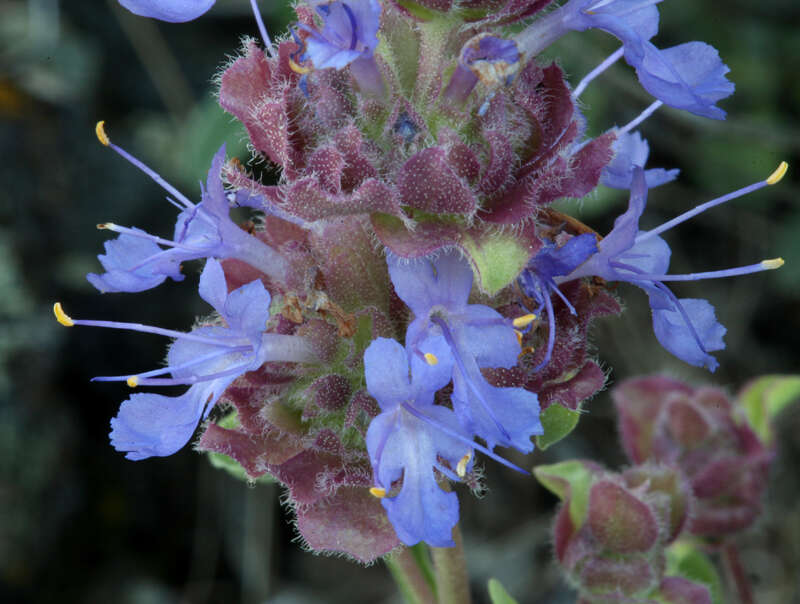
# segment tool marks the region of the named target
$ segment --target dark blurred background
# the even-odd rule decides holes
[[[110,136],[194,198],[214,151],[227,140],[229,153],[248,159],[243,128],[215,105],[213,76],[240,45],[241,35],[258,35],[247,0],[222,0],[206,17],[184,25],[162,24],[128,15],[113,1],[5,0],[0,6],[0,602],[118,602],[122,604],[214,603],[399,602],[392,582],[381,564],[365,569],[342,559],[312,555],[300,549],[276,485],[247,486],[215,468],[188,447],[169,458],[130,463],[108,445],[109,421],[128,392],[118,384],[89,384],[93,375],[114,375],[158,365],[167,342],[153,336],[61,327],[52,319],[51,304],[59,299],[74,317],[134,321],[185,330],[205,309],[193,291],[198,275],[138,295],[98,295],[83,276],[99,267],[95,257],[107,236],[93,226],[108,220],[169,234],[175,218],[159,187],[95,140],[94,123],[104,118]],[[662,350],[653,336],[645,297],[639,290],[621,288],[628,309],[622,318],[602,320],[593,329],[593,342],[613,381],[657,371],[734,391],[747,380],[760,374],[798,372],[800,316],[800,201],[797,173],[800,163],[800,6],[793,0],[671,0],[660,5],[663,25],[655,41],[661,48],[695,39],[713,44],[730,67],[737,94],[721,103],[730,117],[719,124],[663,108],[640,129],[651,144],[650,167],[681,168],[680,181],[652,191],[643,227],[653,226],[701,202],[766,177],[784,159],[791,165],[783,183],[704,214],[667,235],[673,249],[672,272],[713,270],[783,255],[788,264],[779,271],[722,281],[687,284],[675,289],[681,297],[708,297],[729,333],[714,376],[679,363]],[[549,527],[556,501],[532,480],[487,463],[488,494],[479,501],[461,492],[462,520],[470,569],[480,603],[488,577],[497,576],[521,603],[574,602],[551,560]],[[794,408],[782,416],[779,428],[780,454],[773,467],[764,517],[738,540],[760,604],[800,602],[800,472],[800,413]],[[576,432],[556,447],[517,463],[549,463],[569,457],[590,457],[616,468],[623,464],[607,392],[592,400]],[[592,135],[630,120],[651,101],[627,66],[618,64],[592,85],[583,97]],[[616,48],[616,41],[598,32],[566,36],[554,50],[574,82]],[[602,190],[587,199],[564,206],[604,234],[627,201],[623,191]],[[260,2],[271,33],[282,32],[293,16],[284,2]]]

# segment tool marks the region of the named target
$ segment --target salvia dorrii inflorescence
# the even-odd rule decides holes
[[[187,333],[133,323],[71,319],[57,303],[56,316],[62,324],[137,330],[173,338],[165,366],[140,373],[94,378],[127,382],[129,387],[186,386],[184,394],[134,393],[111,421],[111,444],[132,460],[173,454],[195,438],[196,449],[226,455],[252,480],[268,473],[285,485],[301,537],[313,550],[342,552],[367,563],[405,543],[450,547],[459,515],[458,495],[448,482],[481,488],[476,456],[523,471],[499,454],[498,447],[532,452],[535,438],[558,439],[548,409],[572,414],[605,383],[605,373],[587,351],[587,331],[593,318],[621,312],[608,282],[627,282],[644,291],[651,308],[654,336],[667,351],[689,364],[715,371],[725,332],[709,300],[676,297],[669,282],[736,276],[779,267],[780,258],[713,272],[670,274],[666,232],[694,215],[781,180],[784,163],[770,177],[698,206],[654,229],[639,228],[649,189],[674,181],[678,171],[647,167],[648,143],[635,128],[663,104],[717,121],[726,118],[718,103],[735,90],[715,48],[698,41],[660,49],[650,41],[658,30],[658,0],[415,0],[304,0],[296,5],[297,21],[273,43],[255,10],[262,40],[248,40],[219,76],[218,103],[243,124],[254,155],[279,169],[278,184],[266,184],[219,148],[197,201],[186,196],[110,139],[100,121],[98,139],[165,189],[177,215],[173,236],[159,236],[109,222],[98,226],[116,234],[99,257],[103,269],[87,277],[100,292],[139,292],[176,279],[188,260],[204,260],[198,293],[215,312]],[[650,589],[653,544],[670,542],[685,521],[682,485],[704,470],[694,466],[688,476],[659,465],[645,481],[636,469],[611,477],[595,466],[583,466],[593,498],[647,519],[667,514],[643,494],[658,491],[675,500],[673,515],[629,537],[611,534],[587,567],[594,582],[601,581],[614,549],[642,552],[639,579]],[[621,58],[655,101],[626,125],[589,138],[578,99],[588,84]],[[599,29],[618,39],[622,46],[573,87],[558,65],[540,60],[540,53],[567,33]],[[584,197],[601,184],[629,191],[629,205],[603,237],[550,205],[558,199]],[[139,15],[177,23],[198,18],[213,2],[119,0]],[[626,405],[633,388],[672,389],[695,401],[684,385],[652,382],[626,385],[617,396],[630,433],[637,413]],[[582,527],[575,518],[557,547],[571,573]],[[650,448],[626,446],[634,462],[654,464],[673,454],[653,440]],[[714,532],[724,522],[711,506],[697,514],[697,531]],[[241,228],[228,215],[235,205],[260,213],[255,228]]]

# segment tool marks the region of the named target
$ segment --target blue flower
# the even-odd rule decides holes
[[[112,223],[100,224],[98,228],[120,233],[119,238],[105,243],[105,254],[97,256],[106,272],[101,274],[90,273],[86,277],[100,292],[139,292],[155,287],[169,277],[177,281],[181,281],[180,262],[204,258],[237,258],[253,266],[279,283],[284,281],[286,274],[286,261],[266,244],[244,231],[230,219],[228,198],[223,187],[220,175],[225,159],[225,145],[221,147],[214,157],[208,175],[207,186],[202,192],[202,201],[195,205],[148,167],[119,147],[110,142],[103,131],[101,122],[98,126],[98,134],[103,142],[147,174],[175,197],[169,200],[181,210],[175,227],[173,239],[165,239],[151,235],[139,229],[123,227]]]
[[[534,56],[570,30],[579,31],[595,28],[608,32],[622,41],[625,60],[635,69],[642,86],[662,103],[713,119],[724,119],[726,113],[714,104],[733,93],[734,85],[724,77],[730,69],[723,64],[714,48],[702,42],[691,42],[662,50],[655,47],[649,40],[657,33],[659,16],[655,5],[661,0],[571,0],[563,6],[538,20],[517,36],[519,48]],[[620,56],[619,50],[603,63],[600,72]]]
[[[427,258],[410,262],[390,254],[387,258],[391,280],[398,295],[413,311],[414,317],[406,332],[406,346],[410,354],[422,359],[432,351],[439,350],[446,356],[439,361],[453,367],[453,406],[461,424],[468,432],[485,440],[489,449],[499,446],[512,446],[525,453],[533,450],[531,436],[542,433],[537,395],[521,388],[500,388],[490,385],[479,371],[483,367],[499,367],[510,368],[516,365],[520,348],[512,322],[487,306],[467,304],[473,280],[471,267],[456,250],[439,253],[435,259]]]
[[[456,68],[444,93],[445,97],[452,101],[463,102],[480,80],[489,91],[489,95],[479,110],[480,116],[488,109],[488,103],[496,92],[501,87],[510,85],[520,68],[522,57],[516,44],[513,40],[501,38],[485,33],[481,33],[468,40],[462,48]]]
[[[604,168],[601,177],[601,183],[609,187],[620,189],[630,189],[633,177],[634,170],[637,166],[644,168],[649,154],[649,145],[638,132],[621,132],[613,144],[615,155],[611,162]],[[679,175],[679,169],[666,170],[661,167],[644,171],[647,188],[650,189],[672,181]]]
[[[364,359],[367,390],[378,402],[382,412],[372,420],[367,433],[366,442],[376,486],[371,489],[372,494],[381,498],[388,517],[401,541],[410,546],[422,541],[436,547],[453,547],[452,530],[458,520],[458,501],[455,493],[442,490],[437,474],[455,481],[461,480],[472,469],[474,450],[479,451],[517,471],[525,472],[473,440],[454,411],[434,403],[434,393],[449,382],[453,373],[453,360],[444,339],[430,340],[426,360],[406,349],[394,340],[379,338],[372,342],[365,352]]]
[[[458,501],[455,492],[444,492],[438,484],[434,468],[446,476],[458,479],[453,471],[465,457],[471,467],[472,444],[453,411],[433,403],[435,391],[450,381],[446,359],[432,367],[412,355],[410,360],[403,346],[393,340],[379,338],[372,342],[365,352],[364,358],[367,389],[378,402],[382,411],[370,424],[366,440],[377,488],[371,491],[382,497],[382,504],[399,538],[408,546],[423,541],[435,547],[453,547],[452,530],[458,520]],[[394,483],[402,478],[402,485],[396,494],[388,496]],[[462,474],[469,469],[462,464]]]
[[[548,339],[546,352],[544,358],[532,371],[538,371],[547,365],[551,358],[555,340],[556,329],[554,312],[551,299],[552,294],[558,295],[573,315],[577,312],[559,290],[555,281],[556,277],[568,275],[597,251],[596,237],[589,232],[572,238],[560,247],[547,240],[544,245],[531,260],[518,279],[519,286],[527,296],[536,301],[537,306],[533,311],[537,316],[546,308],[548,319]]]
[[[126,329],[176,338],[169,350],[166,367],[132,375],[99,377],[93,381],[126,381],[130,387],[190,385],[183,395],[172,397],[151,393],[135,394],[122,403],[118,416],[111,420],[111,443],[117,450],[124,451],[128,459],[138,460],[153,456],[171,455],[187,443],[200,420],[205,418],[224,391],[236,378],[270,361],[307,362],[315,360],[310,343],[302,337],[264,333],[269,313],[270,295],[260,281],[253,281],[229,293],[222,268],[218,261],[209,258],[200,279],[199,295],[212,306],[224,321],[226,326],[203,326],[186,333],[136,324],[72,319],[63,313],[58,303],[54,309],[59,322],[66,326],[80,325]],[[171,373],[171,378],[157,377]]]
[[[377,33],[380,23],[381,6],[377,0],[350,0],[346,2],[338,0],[330,3],[317,6],[317,11],[323,19],[323,28],[322,32],[299,23],[298,27],[311,34],[306,39],[303,60],[310,60],[316,69],[323,69],[327,68],[342,69],[358,59],[372,58],[373,52],[378,43]]]
[[[670,281],[693,281],[711,278],[729,277],[778,268],[784,263],[781,259],[766,260],[752,265],[716,271],[683,275],[667,275],[671,252],[667,243],[658,235],[705,210],[768,185],[777,183],[785,172],[785,163],[768,178],[705,203],[648,232],[639,230],[639,220],[646,206],[647,188],[644,170],[637,166],[634,170],[628,210],[616,219],[612,231],[598,243],[598,251],[566,277],[555,279],[559,283],[583,276],[596,276],[611,281],[625,281],[644,289],[648,296],[652,312],[654,332],[661,345],[677,357],[692,365],[706,368],[713,372],[719,364],[710,352],[724,349],[723,336],[727,330],[716,321],[713,307],[708,301],[700,299],[678,299],[664,283]]]
[[[175,23],[193,20],[205,13],[214,5],[215,0],[118,0],[121,5],[133,13],[138,15]]]
[[[584,31],[591,28],[600,29],[616,37],[623,42],[626,60],[630,62],[640,60],[644,53],[644,43],[652,38],[658,31],[659,15],[655,5],[662,0],[573,0],[563,7],[562,21],[565,27],[577,31]]]
[[[636,70],[640,83],[652,95],[667,105],[688,111],[697,115],[720,120],[724,119],[726,115],[725,111],[715,106],[716,102],[732,94],[736,87],[724,76],[730,71],[727,65],[723,64],[716,49],[709,45],[701,42],[690,42],[661,50],[646,41],[642,59],[630,63]]]

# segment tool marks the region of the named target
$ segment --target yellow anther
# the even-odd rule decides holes
[[[371,487],[369,490],[370,494],[377,498],[384,498],[386,495],[386,491],[384,488],[380,487]]]
[[[113,224],[115,223],[100,223],[96,225],[96,228],[100,230],[112,230],[115,225]]]
[[[785,175],[788,169],[788,164],[786,161],[782,161],[776,169],[766,180],[767,185],[774,185],[781,181]]]
[[[531,323],[536,319],[536,314],[528,314],[520,317],[515,318],[512,323],[515,328],[520,329],[527,327]]]
[[[439,361],[437,357],[434,354],[430,353],[424,353],[424,358],[427,363],[432,366],[437,365]]]
[[[768,259],[761,262],[762,267],[769,270],[775,269],[779,268],[784,265],[785,261],[781,258],[776,258],[772,259]]]
[[[457,465],[456,470],[457,475],[462,479],[466,474],[466,468],[468,464],[472,458],[472,451],[470,451],[460,459]]]
[[[517,338],[519,346],[521,347],[522,345],[523,337],[523,333],[517,330],[514,330],[514,332]]]
[[[57,320],[61,325],[69,327],[74,326],[74,322],[64,311],[60,302],[56,302],[53,307],[54,314]]]
[[[302,75],[309,73],[311,69],[307,67],[304,67],[295,62],[292,58],[289,58],[288,61],[290,68],[295,72]]]
[[[104,129],[104,120],[102,120],[97,122],[95,130],[98,140],[105,146],[110,146],[110,140],[106,133]]]
[[[138,376],[133,375],[135,376],[130,376],[126,381],[128,386],[132,388],[136,388],[139,384],[139,380]]]

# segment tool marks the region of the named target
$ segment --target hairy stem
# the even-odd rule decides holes
[[[404,599],[409,604],[435,604],[436,600],[434,593],[424,574],[412,548],[403,547],[400,551],[391,555],[384,560]]]
[[[438,604],[469,604],[471,600],[469,586],[469,580],[460,529],[457,524],[453,530],[453,538],[455,542],[455,547],[449,548],[431,548],[435,570],[438,600]]]

